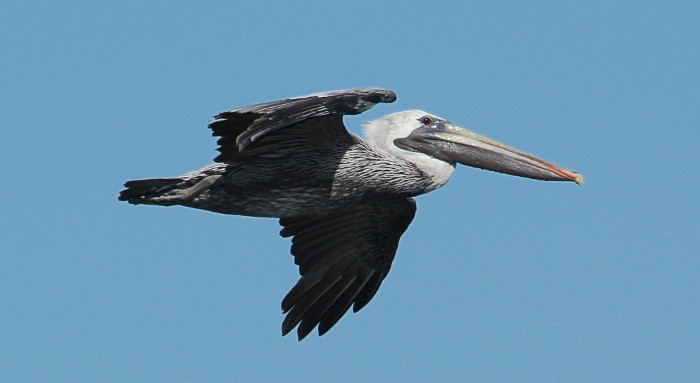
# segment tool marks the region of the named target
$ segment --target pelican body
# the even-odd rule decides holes
[[[352,307],[356,313],[371,300],[388,273],[397,250],[400,237],[414,218],[416,205],[412,198],[443,186],[450,178],[457,163],[518,176],[542,180],[583,182],[581,175],[469,131],[441,118],[423,111],[413,110],[395,113],[366,124],[364,140],[348,132],[343,123],[343,116],[359,114],[379,103],[390,103],[396,101],[396,94],[388,89],[361,88],[322,93],[247,106],[218,114],[209,127],[218,139],[220,153],[213,164],[179,177],[128,181],[118,199],[129,203],[167,206],[178,205],[225,214],[279,218],[282,237],[293,237],[291,251],[302,277],[282,301],[282,310],[287,314],[282,326],[283,336],[297,327],[298,340],[304,339],[315,327],[322,336]]]

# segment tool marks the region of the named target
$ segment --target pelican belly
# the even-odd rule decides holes
[[[345,204],[340,201],[331,201],[329,189],[323,188],[290,187],[286,188],[273,187],[269,188],[251,188],[245,189],[232,185],[224,185],[220,184],[206,190],[189,201],[182,203],[183,206],[225,214],[259,217],[272,217],[277,218],[282,217],[299,216],[324,213]]]

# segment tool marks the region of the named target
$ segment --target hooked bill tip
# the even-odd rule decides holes
[[[584,178],[582,174],[578,173],[574,173],[575,176],[574,177],[573,181],[579,185],[579,186],[583,186],[584,182]]]

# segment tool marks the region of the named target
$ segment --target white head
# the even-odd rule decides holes
[[[440,118],[421,110],[409,110],[388,115],[376,120],[365,123],[364,128],[365,137],[369,143],[394,156],[412,163],[427,175],[432,178],[437,188],[443,186],[450,178],[454,171],[456,162],[447,162],[422,152],[399,148],[393,141],[397,139],[408,137],[415,130],[423,126],[423,117]]]

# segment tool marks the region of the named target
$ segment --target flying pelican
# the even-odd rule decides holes
[[[442,187],[450,178],[457,163],[478,168],[539,180],[584,182],[581,175],[472,132],[442,118],[420,110],[398,112],[365,124],[366,140],[349,133],[343,123],[343,116],[360,114],[378,103],[392,103],[397,95],[391,90],[375,88],[360,88],[312,94],[308,96],[257,104],[220,113],[209,126],[219,146],[215,163],[177,178],[163,178],[128,181],[117,199],[128,203],[167,206],[178,205],[225,214],[279,218],[282,237],[292,237],[291,252],[302,276],[283,300],[281,306],[286,316],[281,327],[284,336],[297,326],[298,339],[302,341],[315,327],[322,336],[352,307],[354,312],[361,310],[373,297],[389,271],[402,235],[413,219],[416,211],[414,197]]]

